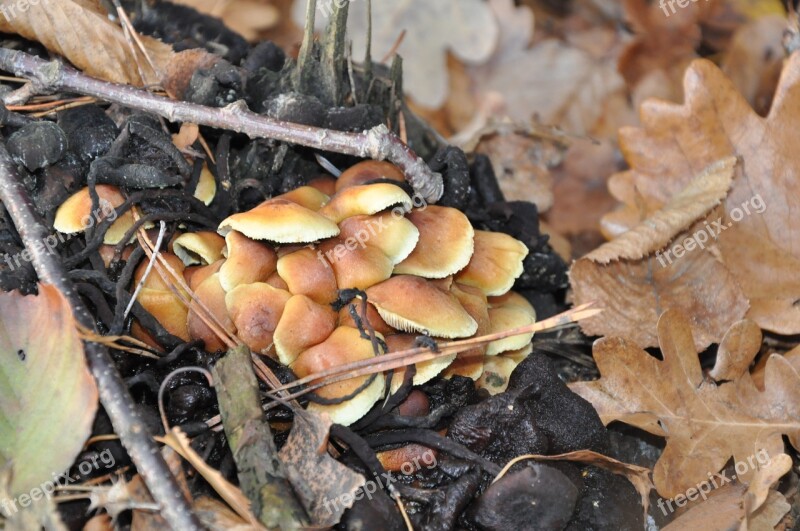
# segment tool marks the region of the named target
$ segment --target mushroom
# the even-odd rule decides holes
[[[396,329],[408,332],[417,332],[443,338],[460,338],[472,336],[478,330],[478,324],[451,293],[440,290],[428,281],[419,277],[404,275],[397,275],[367,289],[368,302],[374,305],[386,323]]]
[[[463,269],[470,261],[474,247],[474,231],[468,218],[459,210],[447,207],[428,206],[423,209],[412,210],[406,217],[419,230],[419,241],[409,256],[395,266],[394,274],[408,274],[437,279],[452,275]]]
[[[532,305],[521,295],[510,292],[501,297],[491,297],[489,301],[490,307],[488,312],[491,325],[489,333],[496,333],[532,324],[536,321],[536,314]],[[530,333],[512,336],[489,343],[486,354],[489,357],[507,351],[520,349],[531,343],[533,332]]]
[[[358,163],[350,167],[340,174],[336,182],[335,190],[338,192],[349,187],[366,184],[372,181],[384,179],[396,181],[400,183],[406,182],[403,174],[397,167],[390,163],[383,161],[366,160]]]
[[[461,283],[480,288],[487,296],[503,295],[513,286],[514,282],[523,272],[523,261],[528,253],[527,247],[521,242],[506,234],[477,230],[474,235],[474,252],[467,266],[456,275],[456,281]]]
[[[278,258],[276,252],[269,246],[261,242],[254,241],[237,231],[229,231],[225,238],[226,246],[223,253],[226,257],[226,261],[220,269],[220,281],[224,291],[229,291],[238,285],[265,281],[276,271]]]
[[[229,315],[237,331],[238,336],[252,351],[266,356],[272,349],[273,343],[273,335],[284,312],[284,308],[292,296],[288,291],[275,288],[265,283],[258,282],[238,285],[225,295],[225,304]]]
[[[285,365],[291,365],[301,352],[322,342],[329,337],[337,326],[337,313],[328,305],[322,305],[317,303],[308,296],[300,294],[294,294],[287,302],[283,311],[283,315],[278,323],[274,333],[275,348],[279,361]]]
[[[367,245],[359,245],[355,239],[343,240],[337,237],[325,241],[320,244],[319,256],[324,256],[332,269],[339,289],[348,289],[353,288],[364,290],[387,279],[392,275],[393,263],[380,249]]]
[[[184,269],[184,278],[190,289],[193,291],[207,278],[213,274],[218,273],[225,261],[225,259],[220,259],[211,264],[200,266],[189,266]]]
[[[368,215],[375,214],[396,205],[401,211],[406,212],[410,210],[412,206],[411,199],[404,190],[395,185],[387,183],[378,183],[374,184],[354,186],[346,188],[336,193],[331,199],[329,203],[320,209],[318,213],[325,216],[335,223],[339,223],[346,218],[358,215]]]
[[[336,185],[337,179],[327,174],[320,174],[320,175],[310,180],[307,184],[310,186],[331,197],[336,191]]]
[[[194,292],[195,298],[191,301],[187,321],[190,338],[199,339],[204,340],[206,351],[213,352],[226,349],[226,345],[198,314],[201,304],[209,311],[229,334],[234,334],[236,330],[228,313],[226,302],[226,293],[220,282],[220,273],[215,273],[210,276],[200,283]],[[207,316],[207,311],[202,313]]]
[[[450,365],[456,357],[456,353],[451,355],[442,356],[426,361],[415,364],[416,371],[412,380],[413,385],[421,385],[434,378]],[[386,336],[385,340],[388,348],[388,352],[397,352],[414,348],[420,346],[416,344],[416,335],[402,333]],[[395,370],[391,384],[391,393],[396,392],[402,384],[405,372],[405,367]]]
[[[225,239],[213,232],[207,231],[184,233],[177,237],[172,243],[172,249],[175,255],[179,257],[186,266],[195,265],[208,265],[222,258],[222,252],[226,244]]]
[[[405,259],[413,252],[419,241],[419,231],[411,222],[402,215],[397,215],[392,211],[370,216],[366,215],[353,216],[345,219],[339,224],[340,230],[339,238],[345,242],[354,241],[362,246],[369,245],[379,249],[396,265]]]
[[[486,297],[480,289],[454,282],[450,287],[450,292],[456,297],[467,312],[479,324],[475,335],[484,335],[489,332],[491,325],[489,318],[487,301]],[[484,358],[488,346],[478,346],[458,354],[453,362],[445,370],[443,374],[447,379],[457,375],[464,376],[476,380],[482,375],[484,368]]]
[[[313,211],[317,211],[323,206],[329,202],[331,197],[314,187],[305,185],[297,188],[268,200],[264,204],[277,200],[287,200],[295,203]]]
[[[325,341],[301,353],[290,367],[298,377],[302,378],[339,365],[375,357],[371,342],[367,339],[362,338],[358,330],[348,327],[337,327]],[[384,376],[379,373],[373,376],[372,382],[352,398],[337,404],[325,405],[310,402],[308,410],[329,413],[332,422],[347,426],[364,416],[383,395],[384,385]],[[365,375],[327,385],[315,391],[317,395],[325,399],[339,399],[355,392],[361,386],[366,384],[370,376]]]
[[[516,366],[530,354],[533,346],[529,344],[522,348],[514,351],[506,352],[500,355],[488,356],[484,357],[484,372],[476,382],[477,387],[487,389],[492,396],[506,390],[511,375]]]
[[[194,192],[194,197],[200,200],[206,205],[210,205],[214,198],[216,193],[216,180],[206,164],[204,162],[197,185]]]
[[[156,318],[169,333],[188,342],[190,336],[187,326],[187,319],[188,309],[177,295],[171,291],[156,269],[152,269],[146,278],[143,277],[148,265],[148,260],[142,260],[134,272],[133,281],[130,288],[133,292],[141,282],[142,288],[137,296],[137,300],[143,308]],[[183,273],[184,265],[178,257],[168,251],[160,254],[171,268],[179,274]],[[139,326],[132,328],[132,335],[154,346],[156,345],[152,338]]]
[[[338,295],[336,278],[333,270],[320,251],[315,252],[312,248],[303,247],[298,250],[282,255],[277,262],[277,271],[281,278],[286,284],[289,291],[293,294],[302,294],[321,304],[328,304],[334,301]]]
[[[335,222],[323,215],[292,201],[285,199],[276,198],[269,200],[246,212],[231,215],[220,223],[218,233],[225,235],[232,230],[237,230],[249,238],[257,240],[267,240],[279,243],[308,243],[338,235],[339,229]]]
[[[391,327],[383,320],[374,306],[367,303],[366,316],[370,325],[375,331],[384,335],[395,334],[397,331]],[[350,312],[350,303],[339,310],[338,321],[338,326],[349,326],[357,329],[356,324]],[[361,316],[361,306],[358,301],[354,301],[358,315]]]
[[[92,202],[88,187],[81,190],[70,197],[57,209],[54,221],[54,227],[57,231],[67,234],[73,234],[82,232],[108,217],[115,220],[105,233],[103,239],[104,244],[118,244],[134,223],[132,212],[128,211],[118,218],[115,209],[124,203],[125,198],[117,187],[103,184],[99,184],[94,187],[100,199],[100,205],[93,211]]]

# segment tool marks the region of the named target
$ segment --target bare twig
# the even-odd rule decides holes
[[[429,203],[435,203],[443,195],[443,181],[441,175],[431,171],[425,162],[382,124],[364,133],[350,133],[330,130],[271,119],[249,111],[242,100],[222,108],[214,108],[160,97],[139,89],[91,78],[57,61],[49,62],[19,51],[0,48],[0,69],[37,81],[42,87],[65,90],[91,96],[139,110],[156,114],[174,122],[187,122],[244,133],[252,138],[268,138],[318,149],[365,158],[390,161],[400,168],[415,191]]]
[[[141,419],[131,396],[105,347],[94,342],[85,342],[85,351],[90,370],[97,384],[101,403],[109,416],[115,430],[136,466],[153,498],[160,506],[161,514],[173,529],[201,529],[202,525],[192,513],[175,480],[159,451],[147,426]],[[34,267],[41,281],[55,286],[69,301],[76,320],[83,327],[94,330],[94,320],[82,302],[61,263],[42,246],[34,244],[44,240],[49,233],[36,214],[26,191],[5,146],[0,143],[0,199],[10,215],[22,239],[31,255]]]

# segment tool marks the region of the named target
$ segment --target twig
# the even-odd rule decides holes
[[[173,529],[201,529],[202,525],[191,511],[170,470],[163,459],[148,427],[141,419],[131,396],[105,347],[88,341],[84,346],[89,368],[97,384],[100,400],[121,440],[153,498],[160,506],[161,514]],[[44,240],[49,233],[36,214],[13,163],[4,145],[0,144],[0,199],[10,215],[26,247],[31,254],[34,267],[41,281],[53,285],[63,294],[70,304],[77,323],[94,331],[94,320],[82,302],[61,263],[42,246],[35,244]]]
[[[94,97],[135,109],[156,114],[175,122],[188,122],[243,133],[252,138],[268,138],[321,150],[377,160],[388,160],[398,166],[417,193],[430,203],[438,201],[444,193],[442,175],[431,171],[427,164],[385,126],[381,125],[363,133],[348,133],[276,120],[249,111],[243,101],[235,102],[223,108],[215,108],[164,98],[133,87],[116,84],[89,77],[57,61],[50,62],[19,51],[0,47],[0,69],[37,81],[42,87],[64,90]]]

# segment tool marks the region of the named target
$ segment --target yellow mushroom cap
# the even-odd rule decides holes
[[[474,249],[474,230],[467,217],[457,209],[430,205],[425,208],[414,210],[408,214],[407,218],[419,231],[419,240],[412,253],[395,267],[395,274],[408,274],[437,279],[453,275],[468,265]]]
[[[213,175],[204,162],[204,164],[193,196],[207,205],[210,205],[214,198],[216,193],[216,181]]]
[[[337,316],[335,311],[328,305],[321,305],[304,295],[293,295],[286,304],[281,318],[274,333],[274,340],[276,353],[280,362],[286,365],[291,365],[302,352],[322,342],[329,337],[336,327]]]
[[[478,324],[476,335],[480,336],[488,333],[491,327],[486,297],[480,289],[453,282],[448,289],[455,296],[470,315]],[[456,358],[443,372],[443,376],[449,378],[458,375],[477,380],[482,374],[485,354],[488,347],[481,345],[458,354]]]
[[[291,367],[298,377],[303,377],[347,363],[373,358],[374,354],[371,342],[361,337],[357,329],[347,327],[339,327],[323,342],[301,353]],[[377,374],[371,384],[353,398],[337,405],[324,405],[309,403],[308,410],[328,413],[334,423],[349,425],[365,415],[374,404],[383,396],[384,378],[382,374]],[[341,398],[354,392],[368,380],[369,376],[360,376],[324,386],[316,391],[319,396],[329,399]]]
[[[333,238],[320,243],[320,251],[328,262],[334,273],[338,289],[356,288],[364,290],[391,277],[394,263],[379,249],[368,245],[362,246],[353,240],[344,241],[339,238]]]
[[[162,291],[171,292],[170,288],[159,273],[155,264],[144,282],[143,287],[155,290]],[[185,267],[183,263],[175,254],[168,252],[163,252],[159,254],[169,266],[178,274],[183,274]],[[137,285],[141,282],[150,260],[146,259],[139,263],[134,272],[131,290],[133,291]],[[168,271],[165,271],[167,280],[172,278]],[[177,285],[170,281],[169,283],[177,287]]]
[[[456,281],[465,284],[477,287],[483,290],[485,294],[492,296],[503,295],[513,286],[514,282],[523,272],[523,261],[528,253],[528,249],[523,243],[504,233],[481,231],[475,231],[474,238],[474,252],[467,266],[456,275]]]
[[[524,326],[530,325],[535,322],[535,315],[521,308],[512,306],[490,308],[488,311],[491,324],[490,333],[497,333]],[[493,341],[488,344],[486,354],[489,356],[493,356],[505,351],[516,350],[524,347],[531,342],[533,336],[533,332],[524,334],[511,336],[503,339]]]
[[[391,260],[393,264],[397,264],[405,259],[413,252],[419,240],[419,231],[411,222],[402,215],[398,216],[392,211],[371,216],[365,215],[353,216],[345,219],[339,224],[340,230],[339,238],[346,242],[350,239],[379,249]]]
[[[269,353],[273,344],[273,335],[291,295],[288,291],[277,289],[265,283],[258,282],[238,285],[225,295],[226,308],[235,327],[239,338],[254,352],[265,355]]]
[[[330,197],[326,194],[314,187],[306,185],[297,188],[268,200],[265,203],[278,200],[285,200],[290,201],[311,210],[316,211],[329,202]]]
[[[142,306],[146,310],[162,325],[167,332],[187,342],[190,338],[187,325],[187,320],[188,308],[171,292],[146,288],[142,288],[137,296],[137,300]],[[133,336],[146,341],[148,340],[135,334]]]
[[[218,273],[225,261],[225,259],[220,259],[211,264],[200,266],[187,266],[183,273],[185,280],[191,290],[193,291],[206,279],[213,274]]]
[[[212,352],[226,349],[226,345],[203,320],[198,314],[201,304],[221,323],[222,328],[232,334],[236,331],[232,321],[229,316],[225,301],[226,293],[220,284],[219,273],[215,273],[200,283],[195,292],[195,297],[190,304],[187,322],[189,333],[192,339],[200,339],[204,341],[206,350]],[[205,311],[202,315],[208,315]]]
[[[453,362],[456,357],[456,353],[451,355],[443,356],[430,360],[416,364],[416,371],[412,381],[414,385],[421,385],[434,378]],[[393,334],[395,335],[386,336],[385,340],[388,348],[388,352],[397,352],[417,347],[415,343],[416,336],[411,334]],[[395,370],[391,384],[391,388],[392,392],[396,392],[402,384],[405,372],[405,367]]]
[[[186,233],[182,234],[175,239],[172,244],[173,251],[183,262],[186,266],[193,265],[205,265],[210,264],[222,258],[222,252],[225,245],[225,240],[216,233],[208,231],[202,231],[200,232]]]
[[[337,298],[337,284],[335,275],[333,270],[320,251],[304,247],[279,257],[277,264],[277,272],[286,284],[291,294],[302,294],[321,304],[329,304]]]
[[[88,187],[81,190],[71,196],[57,209],[54,222],[54,227],[57,231],[67,234],[72,234],[82,232],[108,217],[113,217],[117,215],[112,209],[124,204],[125,198],[116,186],[100,184],[95,187],[100,200],[100,204],[95,212],[92,211],[92,203]],[[127,230],[133,226],[134,222],[132,213],[128,211],[115,220],[104,235],[103,244],[116,244],[120,242]]]
[[[387,179],[399,182],[405,182],[405,178],[402,172],[395,166],[389,162],[383,161],[366,160],[358,163],[345,170],[337,179],[335,190],[338,192],[346,188],[358,185],[364,185],[365,183],[379,179]]]
[[[249,238],[257,240],[267,240],[280,243],[307,243],[339,235],[339,229],[336,223],[319,213],[291,201],[283,199],[272,199],[247,212],[234,214],[223,220],[219,226],[218,231],[225,236],[232,229],[240,232]]]
[[[335,194],[328,204],[320,209],[319,213],[327,217],[335,223],[339,223],[346,218],[358,215],[368,215],[375,214],[393,206],[397,205],[405,211],[411,210],[412,204],[411,198],[398,186],[388,183],[377,183],[373,184],[348,187]]]
[[[368,301],[375,306],[386,323],[400,331],[427,333],[432,336],[447,338],[459,338],[471,336],[477,331],[478,324],[451,293],[440,290],[425,279],[407,275],[399,275],[384,281],[367,289]]]
[[[226,246],[224,252],[227,258],[225,262],[220,269],[220,281],[223,288],[228,292],[238,285],[266,281],[276,270],[278,257],[274,249],[264,243],[255,241],[236,231],[229,231],[225,238]]]
[[[367,304],[366,313],[366,317],[373,329],[383,335],[395,334],[397,331],[388,325],[381,317],[377,310],[373,305]],[[354,303],[358,315],[363,318],[360,299],[353,301],[339,310],[338,321],[338,326],[347,326],[357,328],[356,324],[350,312],[350,306]]]

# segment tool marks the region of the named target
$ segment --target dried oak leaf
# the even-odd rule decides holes
[[[770,113],[763,118],[753,111],[731,83],[716,66],[706,60],[695,60],[687,71],[684,80],[686,101],[680,105],[650,99],[641,106],[642,128],[623,128],[620,132],[620,146],[632,170],[611,176],[609,187],[613,195],[625,204],[624,209],[605,216],[602,222],[606,231],[615,234],[629,228],[635,217],[637,197],[642,197],[648,206],[656,208],[684,188],[698,170],[721,158],[737,155],[743,162],[743,175],[736,178],[722,208],[724,231],[717,236],[721,260],[737,281],[750,303],[749,317],[765,329],[782,334],[800,334],[800,233],[795,229],[800,221],[800,160],[796,153],[796,123],[800,109],[800,55],[794,53],[786,61]],[[717,284],[719,279],[709,278],[709,284]],[[751,215],[742,215],[745,204]]]
[[[52,286],[40,284],[38,296],[23,296],[16,292],[7,292],[0,295],[0,383],[0,469],[10,465],[13,474],[8,491],[14,496],[27,492],[58,475],[72,464],[90,433],[98,403],[98,391],[87,367],[83,348],[69,304],[60,292]]]
[[[677,309],[691,316],[697,350],[701,350],[720,339],[731,324],[743,317],[747,309],[747,301],[727,270],[707,249],[695,247],[674,263],[652,253],[691,234],[697,221],[724,199],[731,185],[736,159],[730,157],[711,165],[666,205],[617,238],[604,244],[574,263],[570,271],[574,302],[578,304],[594,301],[605,309],[602,315],[581,321],[581,328],[589,335],[619,335],[628,337],[644,348],[657,345],[656,326],[660,315],[667,309]]]
[[[39,42],[49,50],[66,58],[74,65],[89,75],[108,81],[139,86],[154,84],[161,84],[175,88],[178,93],[184,84],[188,84],[188,79],[176,79],[173,72],[179,69],[176,64],[191,62],[191,68],[182,68],[193,73],[198,67],[208,65],[215,56],[194,50],[177,53],[168,45],[147,36],[140,36],[152,64],[140,53],[134,58],[132,48],[126,40],[122,28],[110,21],[98,3],[81,0],[41,0],[35,4],[31,2],[24,11],[19,7],[20,3],[7,3],[5,16],[0,16],[0,31],[18,34],[28,39]]]
[[[409,60],[404,62],[404,77],[403,90],[421,105],[434,108],[440,107],[446,100],[448,89],[448,73],[446,55],[447,50],[466,63],[481,63],[487,60],[495,48],[498,37],[498,24],[487,3],[482,0],[408,0],[401,2],[374,2],[372,10],[372,52],[374,60],[379,60],[393,50],[403,30],[405,35],[396,52]],[[364,57],[367,39],[367,1],[354,1],[349,4],[348,35],[353,44],[352,51],[355,58]],[[315,24],[319,30],[327,23],[333,2],[342,4],[341,0],[318,0]],[[296,22],[304,21],[307,1],[296,1],[293,13]]]
[[[784,453],[784,434],[795,449],[800,446],[800,374],[781,356],[771,355],[765,371],[765,391],[758,390],[746,369],[733,380],[718,382],[705,377],[701,368],[688,320],[677,311],[669,310],[658,321],[659,344],[664,361],[652,356],[627,339],[606,337],[596,341],[592,350],[602,377],[598,381],[571,383],[570,389],[592,403],[604,423],[620,421],[666,438],[666,446],[654,469],[654,484],[662,496],[671,498],[708,479],[708,474],[719,472],[731,457],[736,462],[750,463],[746,472],[736,475],[746,483],[763,463],[754,458],[765,454],[772,460]]]

